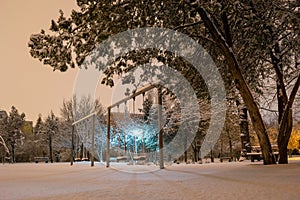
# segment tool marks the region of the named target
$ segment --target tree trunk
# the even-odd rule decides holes
[[[230,155],[231,160],[233,160],[233,154],[232,143],[232,139],[230,135],[229,130],[227,130],[228,137],[229,141]]]
[[[82,160],[84,156],[84,150],[83,143],[81,143],[80,148],[80,155],[79,156],[80,160]]]
[[[278,163],[281,164],[288,164],[288,156],[287,149],[287,145],[283,143],[281,143],[278,145],[279,153],[279,158]]]
[[[184,161],[186,164],[188,160],[187,156],[188,157],[187,143],[187,138],[184,138],[184,146],[183,144],[184,152]]]
[[[278,56],[281,52],[280,53],[279,43],[277,42],[274,46],[274,53],[271,48],[270,51],[270,55],[272,62],[273,67],[275,71],[277,80],[276,81],[276,91],[278,111],[278,123],[280,127],[279,128],[278,132],[277,141],[279,152],[279,163],[281,164],[288,163],[287,154],[287,148],[288,140],[290,136],[291,132],[289,132],[289,129],[292,129],[292,117],[291,113],[289,113],[287,118],[284,119],[283,115],[284,115],[286,105],[287,105],[288,101],[288,97],[284,82],[282,61]],[[270,33],[272,33],[272,30],[270,29]]]
[[[293,123],[292,114],[292,109],[289,109],[287,112],[287,117],[285,117],[285,112],[284,112],[281,123],[280,124],[278,136],[277,141],[279,153],[279,158],[278,163],[281,164],[286,164],[288,163],[288,159],[287,148],[289,140],[292,130]]]
[[[298,77],[294,85],[291,93],[289,99],[287,94],[284,82],[282,61],[280,57],[277,56],[281,54],[280,47],[278,41],[274,47],[274,52],[270,48],[270,56],[272,61],[273,67],[276,73],[277,79],[277,94],[278,106],[279,116],[278,118],[279,128],[277,140],[279,152],[279,159],[278,164],[287,164],[288,162],[287,147],[292,130],[293,125],[292,108],[293,103],[298,90],[300,85],[300,74]]]
[[[194,141],[193,143],[195,143],[191,145],[192,149],[193,149],[194,157],[194,161],[197,162],[199,161],[199,153],[200,149],[198,145],[197,147],[197,142]]]
[[[222,50],[223,53],[228,64],[229,71],[230,71],[233,77],[235,84],[241,95],[247,108],[248,108],[251,119],[261,147],[265,165],[270,164],[276,164],[275,159],[267,132],[260,113],[258,107],[250,90],[242,75],[239,64],[232,50],[228,45],[221,34],[213,23],[205,9],[202,8],[201,5],[198,5],[197,9],[203,21],[205,26],[210,32],[213,38]]]
[[[288,163],[287,152],[287,147],[292,130],[293,123],[292,110],[292,106],[296,95],[300,85],[300,75],[298,75],[297,79],[291,93],[288,101],[285,107],[284,112],[281,119],[279,127],[278,139],[279,157],[279,164],[284,164]]]
[[[223,136],[221,133],[221,138],[220,151],[220,157],[219,155],[220,159],[223,157]]]
[[[50,132],[49,139],[49,152],[50,162],[53,163],[53,156],[52,141],[52,135]]]
[[[13,144],[11,144],[11,152],[12,150],[11,158],[11,162],[14,163],[15,163],[15,145]]]
[[[185,150],[184,155],[184,160],[186,164],[187,162],[187,150]]]
[[[293,122],[292,115],[292,111],[290,108],[287,119],[281,118],[285,121],[280,122],[285,124],[280,124],[279,132],[278,134],[277,141],[279,153],[279,158],[278,163],[281,164],[286,164],[288,163],[288,159],[287,148],[289,140],[292,130]],[[281,127],[282,125],[282,129]]]
[[[198,162],[197,153],[198,152],[194,150],[194,161],[197,162]]]

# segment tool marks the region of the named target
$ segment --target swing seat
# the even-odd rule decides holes
[[[127,159],[127,157],[125,156],[121,156],[117,157],[117,162],[122,161],[126,161]]]
[[[146,156],[136,156],[132,158],[134,159],[133,160],[139,161],[144,160],[146,160]]]

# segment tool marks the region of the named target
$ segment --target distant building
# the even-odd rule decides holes
[[[22,125],[21,130],[25,137],[27,139],[33,136],[33,122],[31,121],[24,121]]]

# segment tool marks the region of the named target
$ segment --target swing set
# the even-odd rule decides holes
[[[126,110],[126,105],[129,100],[133,99],[133,110],[135,115],[135,100],[138,95],[143,95],[143,104],[144,102],[144,96],[146,92],[151,90],[155,88],[157,89],[157,99],[158,105],[162,105],[162,91],[161,86],[157,83],[153,84],[150,84],[139,89],[129,96],[124,98],[117,102],[107,107],[107,125],[106,123],[107,128],[106,141],[107,142],[106,147],[106,167],[110,167],[110,161],[111,131],[112,109],[117,107],[119,112],[119,106],[124,103]],[[92,124],[91,151],[90,155],[91,159],[91,166],[94,167],[94,157],[95,153],[94,150],[95,120],[96,112],[94,112],[76,121],[72,125],[72,146],[71,161],[71,165],[73,165],[74,142],[74,128],[76,124],[80,123],[85,120],[92,118]],[[159,162],[160,170],[164,168],[163,140],[162,121],[162,110],[161,106],[158,106],[158,132],[159,130],[158,136],[159,158]],[[125,138],[124,143],[125,153],[126,151],[126,140]],[[136,141],[134,141],[135,149],[136,152]],[[132,160],[135,158],[130,154]],[[142,143],[144,150],[144,140]],[[140,158],[135,157],[136,160]]]

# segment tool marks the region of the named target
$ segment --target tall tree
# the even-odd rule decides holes
[[[279,65],[283,60],[277,60],[279,54],[290,55],[285,53],[285,47],[280,47],[278,52],[278,45],[291,44],[295,39],[298,44],[298,24],[299,13],[296,3],[283,0],[278,0],[264,3],[257,1],[249,1],[245,2],[228,0],[219,0],[202,3],[198,1],[177,1],[173,0],[145,1],[92,1],[78,0],[79,11],[73,11],[70,18],[66,18],[61,10],[58,21],[52,20],[50,29],[52,33],[47,35],[43,29],[40,34],[33,34],[30,39],[29,44],[31,55],[56,70],[66,71],[70,67],[74,67],[81,64],[85,58],[98,43],[117,33],[138,27],[161,27],[173,29],[187,34],[208,49],[210,53],[215,53],[214,58],[220,62],[225,61],[227,66],[223,70],[226,77],[230,77],[228,82],[234,82],[239,90],[248,110],[256,132],[259,138],[263,153],[265,165],[274,163],[274,158],[268,137],[253,90],[258,93],[262,86],[264,77],[270,70],[264,57],[273,57],[272,63],[278,65],[276,75],[281,75]],[[284,150],[289,136],[291,114],[290,110],[299,84],[300,78],[295,78],[294,87],[289,98],[283,98],[283,107],[285,107],[280,119],[280,132],[278,140],[282,150],[280,163],[287,161]],[[128,66],[121,57],[116,65],[106,71],[107,79],[103,82],[113,87],[112,75],[128,71],[132,66]],[[173,65],[181,63],[182,69],[177,69],[192,80],[198,80],[190,69],[179,59],[175,58],[170,60]],[[143,52],[138,52],[135,56],[134,64],[141,64],[141,59],[148,62],[150,56],[146,57],[147,49]],[[160,53],[154,51],[150,52],[158,58],[164,57],[169,60],[166,52]],[[276,32],[277,38],[269,30],[275,31],[278,26],[278,21],[284,33]],[[134,52],[130,52],[127,56],[127,60],[133,57]],[[296,67],[298,62],[298,54],[294,53]],[[277,94],[284,92],[282,83]],[[293,34],[286,27],[295,27]],[[295,53],[298,48],[294,45],[291,49]],[[261,37],[267,35],[272,35],[268,39]],[[280,36],[284,36],[280,42]],[[271,11],[265,12],[266,8]],[[219,47],[216,51],[215,45]],[[282,19],[287,22],[282,23]],[[262,44],[267,42],[267,46]],[[288,60],[289,56],[284,56]],[[278,76],[278,81],[282,80]]]
[[[19,113],[16,107],[12,106],[11,110],[9,114],[5,119],[1,120],[1,126],[3,130],[3,137],[6,143],[10,146],[11,156],[11,160],[14,164],[15,160],[15,150],[17,145],[20,144],[24,136],[23,135],[21,129],[22,125],[25,120],[25,114],[23,113],[19,114]]]
[[[224,38],[221,32],[213,22],[210,16],[206,10],[202,6],[198,5],[197,9],[205,25],[212,35],[213,38],[222,50],[228,64],[229,70],[233,77],[236,86],[239,90],[248,109],[252,120],[255,131],[258,136],[264,159],[264,164],[275,164],[275,158],[272,151],[271,146],[264,123],[257,104],[256,103],[252,93],[242,74],[240,65],[232,49],[228,43]]]
[[[1,157],[2,155],[2,161],[4,164],[4,160],[5,160],[8,154],[9,157],[10,153],[9,148],[7,146],[5,141],[1,135],[2,135],[1,126],[0,129],[0,147],[2,146],[4,150],[4,152],[3,150]]]
[[[270,10],[268,15],[257,9],[257,5],[252,2],[250,5],[253,10],[253,12],[263,26],[265,31],[261,33],[266,43],[267,49],[269,53],[269,60],[276,75],[276,89],[278,112],[278,122],[279,126],[277,142],[279,149],[279,163],[284,164],[288,163],[287,148],[293,125],[292,106],[300,84],[300,75],[298,67],[300,61],[299,56],[299,47],[300,43],[299,32],[299,13],[295,12],[297,5],[290,4],[286,1],[279,1],[283,5],[278,7],[273,5]],[[288,87],[292,88],[289,96],[288,94]],[[268,18],[269,23],[262,23]]]
[[[95,136],[95,141],[96,146],[95,147],[96,155],[98,155],[99,159],[102,160],[102,152],[104,144],[105,138],[103,132],[104,132],[105,120],[104,116],[105,112],[104,108],[99,99],[97,99],[93,103],[91,96],[83,96],[79,99],[77,96],[73,96],[73,98],[69,100],[64,100],[61,109],[60,107],[61,115],[61,120],[59,120],[59,134],[55,136],[56,146],[64,147],[71,146],[69,138],[71,138],[72,126],[73,122],[82,118],[96,111],[97,119],[95,126],[95,132],[97,133]],[[84,145],[86,148],[90,148],[91,144],[91,129],[92,131],[91,122],[91,118],[89,118],[76,125],[75,126],[75,134],[77,138],[81,140],[82,146]]]
[[[45,121],[44,127],[44,131],[43,129],[46,139],[47,137],[49,148],[49,157],[52,164],[53,162],[53,139],[55,134],[58,134],[59,130],[59,122],[58,117],[56,117],[52,111],[51,112],[47,117]]]
[[[66,121],[70,121],[73,122],[73,100],[68,100],[64,99],[63,102],[63,103],[60,109],[60,114],[62,118]]]
[[[247,66],[249,72],[253,72],[253,70],[260,71],[262,80],[267,76],[275,78],[276,84],[277,105],[279,114],[278,119],[279,129],[277,142],[279,147],[279,163],[287,163],[287,145],[292,128],[292,106],[299,87],[300,75],[297,67],[300,61],[298,56],[299,52],[299,12],[297,9],[297,3],[283,0],[278,0],[274,1],[256,1],[238,2],[233,5],[243,12],[230,13],[227,8],[222,11],[228,13],[234,25],[227,29],[228,30],[237,25],[242,30],[248,30],[238,34],[234,31],[230,32],[239,39],[239,35],[243,36],[238,43],[238,47],[233,49],[239,52],[237,55],[240,64]],[[256,66],[252,66],[244,62],[255,63]],[[265,85],[265,81],[260,81],[261,85]],[[243,59],[250,55],[251,59]],[[292,88],[288,96],[288,88]],[[221,1],[229,3],[231,1]]]
[[[34,139],[37,139],[38,135],[42,132],[43,126],[43,122],[41,113],[40,115],[39,113],[38,118],[34,127]]]
[[[34,127],[34,136],[35,152],[35,156],[46,156],[46,152],[47,150],[46,146],[48,146],[48,138],[45,132],[45,123],[42,118],[42,116],[43,115],[39,114]]]

